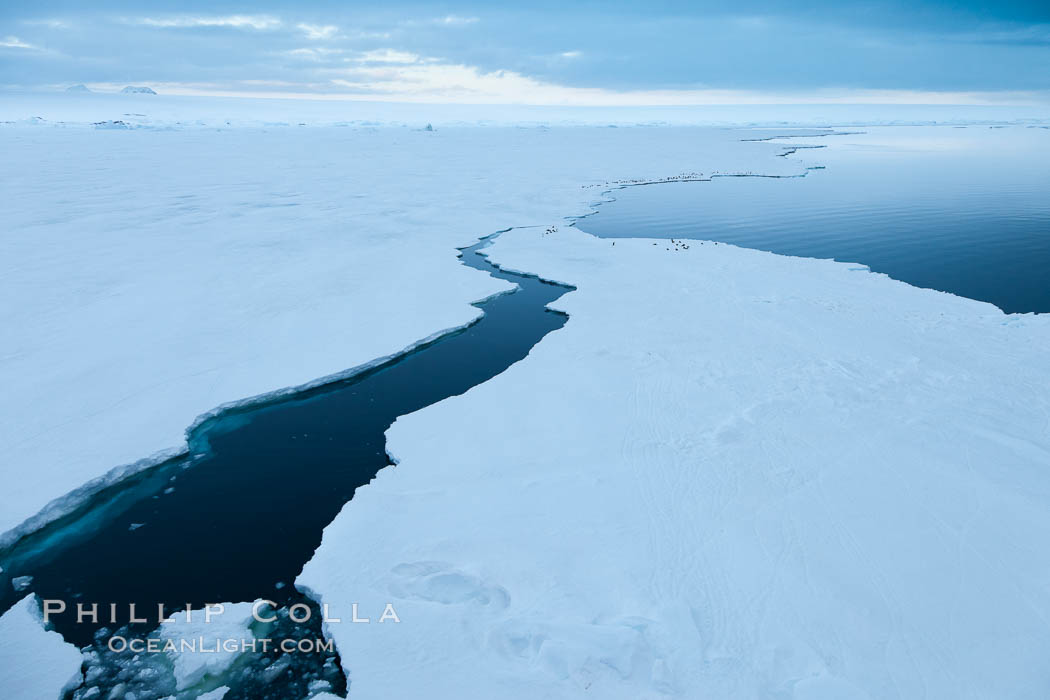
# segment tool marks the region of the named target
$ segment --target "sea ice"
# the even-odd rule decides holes
[[[228,641],[248,643],[255,639],[249,625],[253,622],[252,610],[254,603],[225,604],[221,614],[207,621],[203,611],[197,610],[190,613],[185,611],[174,614],[160,627],[159,638],[172,641],[180,650],[170,654],[174,669],[177,690],[181,692],[200,683],[207,678],[219,679],[243,652],[241,647],[235,649]],[[180,645],[187,640],[198,644],[191,650],[182,650]]]
[[[358,697],[696,697],[700,696],[1043,697],[1040,672],[1050,649],[1050,595],[1042,584],[1050,548],[1047,317],[1006,317],[991,306],[912,287],[828,261],[794,259],[719,245],[670,252],[648,240],[599,241],[563,224],[562,216],[585,212],[611,181],[646,181],[697,173],[802,174],[805,160],[772,157],[784,147],[715,128],[465,128],[454,125],[474,112],[393,106],[381,129],[337,122],[343,106],[190,99],[62,94],[50,99],[0,100],[0,193],[6,204],[0,263],[2,342],[0,547],[62,515],[107,484],[183,449],[185,426],[218,406],[310,384],[381,359],[476,318],[473,301],[509,287],[458,263],[453,248],[514,225],[491,249],[495,262],[579,286],[556,303],[572,317],[519,364],[483,386],[396,422],[388,447],[400,466],[382,471],[326,531],[323,545],[298,581],[338,608],[380,609],[392,601],[402,622],[330,625]],[[23,602],[0,618],[0,665],[28,698],[56,697],[77,652],[34,622]],[[288,127],[304,111],[311,111],[310,129]],[[118,121],[135,128],[95,130],[94,123]],[[207,668],[187,659],[183,679]],[[41,648],[23,657],[24,638]]]
[[[0,125],[0,195],[7,204],[0,250],[0,296],[18,301],[0,308],[0,321],[11,330],[0,341],[0,380],[3,384],[0,547],[62,515],[104,486],[184,449],[184,431],[196,418],[224,404],[316,383],[397,353],[446,330],[469,324],[480,312],[469,303],[508,288],[507,284],[459,264],[455,248],[510,225],[543,225],[601,198],[607,180],[664,177],[701,170],[803,172],[800,162],[772,156],[783,146],[739,141],[760,132],[717,129],[604,129],[442,128],[432,133],[400,128],[189,128],[111,94],[83,123]],[[92,130],[91,122],[117,119],[169,129]],[[23,108],[0,100],[0,117]]]
[[[44,629],[36,597],[31,594],[15,605],[0,617],[0,668],[3,672],[0,693],[7,700],[30,700],[57,699],[65,689],[79,681],[81,658],[80,652],[74,647],[65,643],[58,633]]]
[[[504,233],[489,251],[496,264],[578,286],[553,304],[571,319],[533,349],[528,359],[468,392],[399,419],[388,433],[388,449],[399,463],[379,473],[325,531],[323,543],[298,580],[335,607],[395,604],[401,624],[330,625],[357,698],[426,697],[568,698],[733,697],[855,698],[974,697],[1044,698],[1050,641],[1050,591],[1045,584],[1050,551],[1050,394],[1050,316],[1006,316],[992,305],[913,287],[847,263],[788,257],[726,245],[693,245],[677,252],[641,239],[602,240],[562,225],[554,235],[535,228]]]
[[[255,636],[251,628],[253,603],[228,604],[176,613],[163,622],[158,629],[141,638],[122,627],[106,637],[108,646],[85,648],[84,653],[84,681],[74,693],[73,700],[90,700],[99,696],[150,698],[168,694],[172,700],[188,700],[201,697],[220,697],[227,692],[230,671],[235,664],[255,659]]]

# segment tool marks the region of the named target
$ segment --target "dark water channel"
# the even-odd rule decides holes
[[[2,611],[31,591],[44,599],[69,600],[70,611],[52,618],[56,630],[70,643],[101,649],[107,637],[127,621],[130,602],[140,611],[156,611],[159,602],[171,611],[218,602],[272,600],[285,607],[306,600],[291,584],[321,542],[322,532],[361,485],[367,484],[380,469],[390,466],[383,434],[395,419],[483,383],[525,357],[546,334],[564,325],[568,317],[545,307],[572,288],[496,269],[481,252],[491,239],[462,250],[462,263],[518,285],[518,290],[475,304],[485,313],[477,322],[387,363],[333,383],[281,399],[227,411],[198,425],[189,437],[190,453],[109,488],[86,507],[1,553]],[[245,672],[225,698],[306,698],[308,680],[324,678],[339,692],[345,691],[345,679],[331,658],[296,659],[281,678],[260,686],[259,673]],[[73,610],[76,601],[98,602],[104,611],[117,602],[119,622],[77,623]],[[98,684],[104,692],[121,679],[112,659],[99,659],[109,680]],[[32,576],[29,587],[15,593],[9,580],[16,576]],[[132,626],[132,633],[144,636],[157,626],[155,621]],[[310,634],[310,629],[287,629],[277,634]]]

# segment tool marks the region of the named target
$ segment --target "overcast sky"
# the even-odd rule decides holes
[[[169,93],[324,95],[421,101],[628,104],[782,101],[891,101],[1043,100],[1050,90],[1050,0],[1035,2],[762,2],[717,0],[693,2],[522,2],[518,3],[290,2],[73,2],[0,0],[0,86],[55,89],[82,82],[99,91],[144,84]]]

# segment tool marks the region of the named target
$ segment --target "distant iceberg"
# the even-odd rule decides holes
[[[76,93],[88,93],[92,92],[88,87],[83,84],[79,84],[68,87],[65,92]]]
[[[157,94],[154,90],[148,87],[142,86],[128,86],[122,89],[121,93],[126,94],[148,94],[153,95]]]

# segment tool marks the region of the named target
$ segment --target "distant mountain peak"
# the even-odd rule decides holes
[[[88,87],[83,84],[77,84],[66,88],[66,92],[79,93],[92,92]]]
[[[154,90],[148,87],[142,86],[128,86],[123,88],[121,92],[125,94],[148,94],[153,95],[157,94]]]

